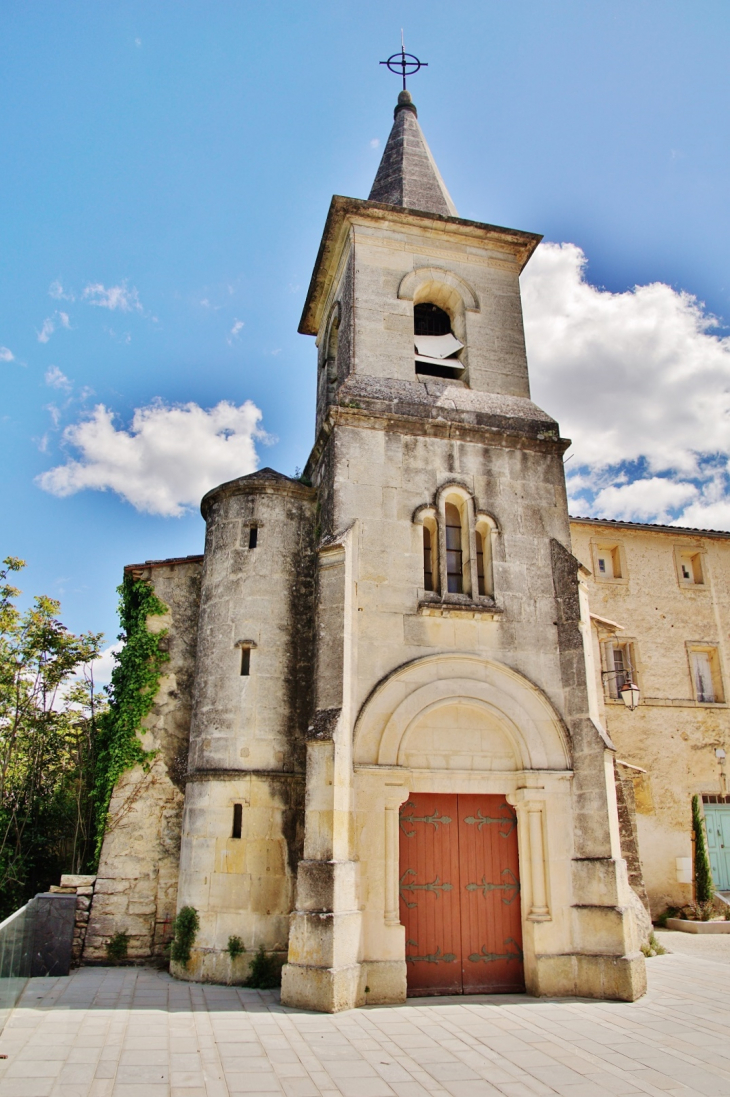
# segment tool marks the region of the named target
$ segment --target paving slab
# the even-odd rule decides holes
[[[237,1094],[295,1097],[582,1097],[653,1095],[657,1097],[730,1097],[730,1008],[726,994],[730,956],[726,940],[663,932],[658,936],[671,953],[648,961],[649,992],[637,1003],[536,999],[517,995],[410,999],[406,1006],[372,1007],[330,1016],[283,1008],[276,992],[180,983],[161,972],[145,968],[82,968],[66,978],[32,979],[0,1037],[0,1097],[232,1097]]]

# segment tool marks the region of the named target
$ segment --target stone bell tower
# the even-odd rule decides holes
[[[644,992],[645,978],[619,842],[611,742],[597,720],[587,692],[578,566],[571,553],[562,457],[566,446],[555,421],[531,402],[522,322],[519,277],[540,236],[459,218],[423,135],[410,94],[399,94],[392,130],[368,200],[333,197],[299,330],[315,337],[318,350],[316,438],[304,475],[317,499],[295,504],[313,507],[314,580],[313,701],[306,732],[303,850],[299,859],[281,999],[287,1004],[331,1011],[366,1003],[404,1001],[420,964],[442,965],[451,982],[430,984],[464,989],[489,986],[490,962],[504,962],[530,993],[634,999]],[[434,834],[449,834],[477,819],[499,854],[501,838],[516,834],[509,895],[477,853],[473,870],[483,881],[485,918],[472,941],[464,904],[480,898],[481,883],[460,884],[452,862],[440,869]],[[413,909],[439,919],[450,902],[454,924],[439,923],[428,957],[405,924]],[[454,815],[462,801],[487,805],[462,820]],[[509,904],[514,929],[499,931],[498,919]],[[440,795],[456,808],[438,809]]]

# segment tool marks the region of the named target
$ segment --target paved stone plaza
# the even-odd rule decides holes
[[[520,996],[414,999],[404,1006],[382,1007],[325,1015],[281,1008],[277,993],[181,983],[148,968],[83,968],[67,979],[33,979],[0,1038],[0,1049],[9,1058],[0,1064],[0,1097],[226,1097],[238,1094],[283,1094],[287,1097],[485,1097],[490,1094],[512,1097],[558,1094],[568,1097],[598,1097],[605,1094],[730,1095],[730,1013],[727,997],[730,938],[709,940],[662,933],[663,942],[677,951],[648,962],[649,994],[637,1003],[538,1000]]]

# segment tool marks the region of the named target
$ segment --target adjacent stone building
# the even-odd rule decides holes
[[[529,993],[636,999],[646,987],[638,924],[642,874],[633,841],[632,888],[622,850],[613,743],[598,688],[584,553],[573,554],[558,423],[531,402],[518,279],[540,236],[459,218],[423,137],[409,93],[399,95],[393,128],[368,201],[333,197],[300,326],[318,347],[315,444],[301,480],[265,469],[214,488],[201,503],[207,527],[205,556],[138,566],[166,605],[171,661],[145,735],[160,750],[150,775],[127,773],[115,793],[87,938],[87,958],[99,957],[112,929],[128,929],[139,958],[156,952],[175,903],[197,909],[201,924],[189,964],[173,974],[193,980],[242,981],[258,947],[283,961],[282,1001],[325,1011],[404,1000],[407,994],[525,988]],[[620,781],[624,844],[632,845],[632,814]],[[231,936],[241,937],[247,952],[235,961],[227,948]]]
[[[595,689],[601,719],[617,748],[618,769],[635,800],[635,824],[646,889],[654,917],[670,906],[682,907],[693,899],[691,800],[696,793],[703,801],[711,864],[716,887],[730,894],[730,807],[726,771],[726,753],[730,748],[730,710],[727,703],[728,643],[730,639],[730,533],[571,518],[573,552],[583,565],[590,608]],[[636,711],[628,711],[617,693],[629,676],[640,687],[641,701]]]

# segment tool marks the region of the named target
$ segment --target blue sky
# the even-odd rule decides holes
[[[397,49],[402,25],[408,48],[430,64],[410,82],[422,125],[461,216],[539,232],[556,245],[539,251],[525,276],[526,325],[535,397],[575,441],[570,471],[575,511],[730,528],[728,397],[730,378],[728,237],[730,176],[730,6],[725,2],[550,2],[292,2],[6,3],[0,7],[0,211],[0,430],[2,551],[28,560],[22,586],[61,598],[68,627],[116,635],[115,592],[124,563],[201,551],[204,527],[193,501],[201,484],[265,463],[289,473],[304,465],[313,438],[314,342],[295,331],[331,194],[367,196],[390,125],[399,82],[377,63]]]

